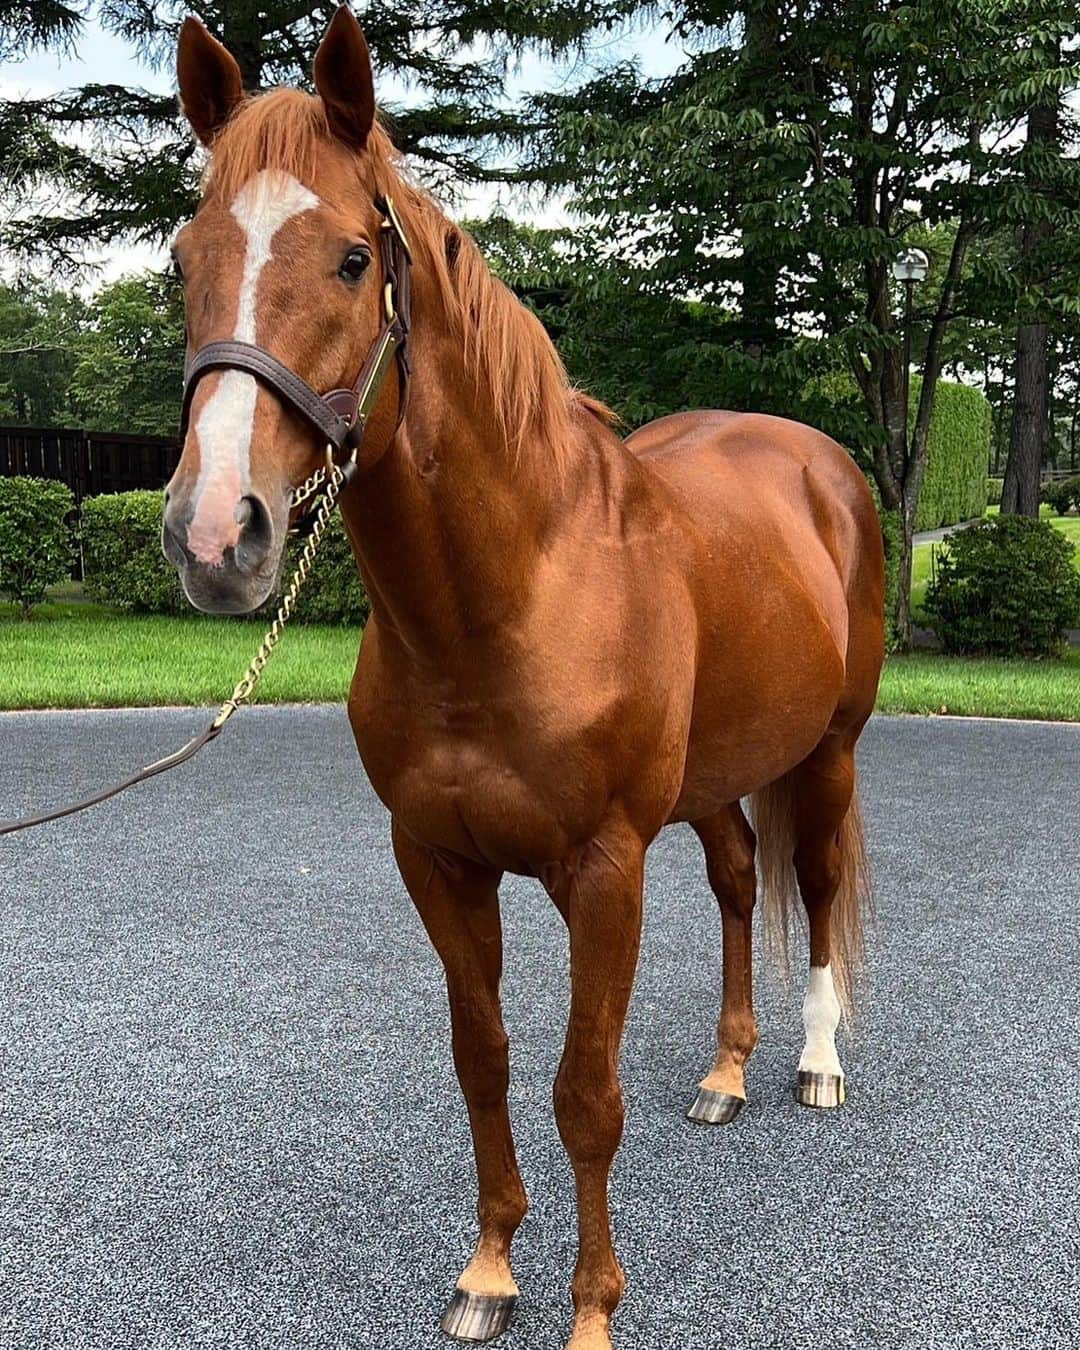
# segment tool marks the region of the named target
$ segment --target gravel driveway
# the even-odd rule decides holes
[[[0,842],[0,1343],[5,1347],[441,1347],[436,1318],[469,1251],[474,1195],[465,1113],[453,1078],[440,969],[393,869],[384,813],[365,782],[340,708],[247,709],[195,763],[83,816]],[[668,830],[649,855],[646,938],[623,1058],[628,1126],[612,1183],[617,1239],[630,1284],[615,1325],[619,1349],[1058,1347],[1080,1340],[1080,727],[878,718],[864,736],[861,766],[881,911],[858,1028],[843,1048],[850,1102],[835,1115],[797,1109],[790,1092],[800,1045],[800,988],[763,974],[759,981],[762,1040],[749,1075],[751,1105],[731,1127],[703,1130],[682,1117],[711,1055],[719,987],[719,922],[692,834]],[[566,939],[556,912],[534,883],[506,884],[506,1001],[514,1067],[511,1107],[532,1208],[514,1248],[523,1296],[506,1347],[559,1350],[568,1331],[574,1246],[571,1177],[554,1125],[550,1096],[566,1009]],[[86,790],[175,746],[200,724],[192,710],[0,715],[0,814],[9,815]]]

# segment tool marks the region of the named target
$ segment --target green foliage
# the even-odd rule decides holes
[[[991,418],[990,404],[979,390],[949,381],[938,381],[928,443],[928,464],[920,496],[916,530],[931,529],[981,517],[985,512],[988,500],[987,460]],[[800,394],[805,409],[814,409],[813,423],[850,448],[864,469],[875,437],[861,417],[862,405],[854,380],[849,375],[835,372],[810,382]],[[914,421],[921,392],[921,379],[912,377],[909,406],[909,432]]]
[[[176,430],[181,393],[185,342],[182,292],[171,277],[149,272],[126,277],[103,288],[89,301],[38,281],[0,287],[0,419],[19,425],[47,426],[74,425],[94,430],[168,435]]]
[[[1069,626],[1080,621],[1080,578],[1073,566],[1074,546],[1047,522],[1012,515],[989,518],[949,536],[926,592],[925,611],[947,650],[951,652],[1043,656],[1061,652]]]
[[[82,503],[81,520],[86,594],[93,600],[138,612],[168,614],[190,614],[192,610],[173,568],[161,551],[162,498],[160,492],[136,491],[98,496]],[[333,516],[325,533],[316,560],[296,607],[294,622],[319,624],[363,624],[371,610],[340,516]],[[283,576],[287,580],[298,559],[304,541],[291,537],[287,545]],[[276,608],[276,599],[265,606],[268,615]]]
[[[797,393],[817,373],[850,372],[856,377],[863,427],[880,448],[869,463],[887,507],[905,504],[904,531],[914,529],[929,421],[941,371],[979,344],[947,345],[948,329],[961,313],[998,328],[997,351],[1006,359],[1016,322],[1030,314],[1063,316],[1080,309],[1080,162],[1074,142],[1018,146],[1017,132],[1033,107],[1058,94],[1065,108],[1080,79],[1075,50],[1076,4],[1053,0],[945,6],[917,1],[889,7],[871,0],[835,4],[645,6],[686,58],[672,74],[647,80],[629,63],[609,68],[579,88],[560,89],[536,101],[544,135],[534,140],[537,168],[595,222],[579,251],[613,306],[638,293],[677,304],[689,297],[733,318],[722,341],[728,369],[743,384],[735,404],[820,421],[811,409],[799,408]],[[900,250],[915,243],[929,254],[929,275],[913,296],[912,354],[928,378],[918,437],[903,437],[904,297],[890,270]],[[1016,267],[1017,237],[1042,220],[1052,226],[1041,253],[1053,266]],[[985,285],[965,290],[969,254],[988,235],[1001,246],[981,253]],[[948,514],[940,499],[959,492],[960,482],[930,484],[930,517]],[[896,620],[907,639],[907,597],[900,593]],[[711,354],[704,345],[685,360],[689,370]],[[857,426],[837,438],[859,449]],[[1010,363],[988,356],[981,371]]]
[[[1050,505],[1055,514],[1064,517],[1072,508],[1080,512],[1080,476],[1076,476],[1050,483],[1043,488],[1042,500]]]
[[[66,294],[37,281],[26,280],[12,285],[0,285],[0,420],[20,425],[43,426],[64,425],[76,416],[70,395],[70,384],[80,332],[87,321],[88,307],[80,297]]]
[[[161,551],[162,493],[146,490],[102,495],[84,500],[79,516],[83,552],[85,593],[93,600],[144,613],[184,613],[190,608],[175,572]]]
[[[999,477],[989,477],[987,489],[987,504],[990,506],[1001,506],[1003,491],[1003,479]]]
[[[28,477],[1,477],[0,482],[0,592],[18,605],[23,617],[29,617],[33,606],[44,600],[47,588],[64,580],[71,564],[71,540],[67,517],[74,507],[73,497],[66,485],[59,482]]]
[[[4,0],[0,7],[0,62],[10,62],[23,58],[36,49],[50,44],[59,52],[65,52],[69,47],[83,20],[79,9],[57,0]]]
[[[121,431],[131,434],[169,435],[175,432],[179,417],[185,344],[183,293],[171,276],[147,273],[124,278],[105,287],[95,296],[93,308],[76,347],[76,359],[70,382],[70,396],[79,410],[81,424],[92,430]]]
[[[988,500],[987,468],[991,429],[991,408],[982,392],[968,386],[939,380],[936,393],[928,443],[928,463],[919,499],[915,529],[926,530],[981,517],[985,512]],[[913,422],[922,381],[912,378],[910,418]]]
[[[108,245],[121,240],[165,240],[194,209],[202,160],[172,92],[95,81],[50,97],[0,101],[0,158],[8,168],[0,188],[0,237],[12,252],[45,253],[67,264],[82,258],[88,243]],[[520,0],[492,5],[485,0],[427,0],[421,5],[391,1],[363,8],[361,18],[380,79],[379,104],[398,146],[433,179],[458,180],[482,175],[477,152],[489,138],[519,136],[526,119],[505,100],[505,81],[513,61],[528,50],[581,53],[595,27],[601,40],[626,6],[619,0]],[[151,69],[174,68],[177,33],[186,10],[193,7],[239,62],[245,89],[253,92],[282,83],[309,87],[318,43],[338,6],[337,0],[264,0],[258,5],[227,0],[202,0],[198,6],[177,5],[173,0],[109,0],[93,7],[94,21]],[[54,52],[73,46],[76,56],[89,25],[41,22],[41,10],[63,8],[54,0],[32,0],[29,9],[40,14],[28,38],[25,24],[15,27],[9,42],[48,42]],[[0,25],[0,52],[7,36]]]

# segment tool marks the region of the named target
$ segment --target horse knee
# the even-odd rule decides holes
[[[500,1021],[492,1016],[472,1017],[456,1012],[453,1018],[453,1056],[458,1077],[470,1105],[481,1108],[495,1106],[505,1099],[509,1085],[508,1036]]]
[[[554,1103],[557,1123],[563,1143],[574,1162],[609,1161],[614,1156],[622,1136],[624,1113],[622,1094],[616,1077],[600,1082],[563,1064],[556,1078],[554,1088]]]

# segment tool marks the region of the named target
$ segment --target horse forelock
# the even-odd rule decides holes
[[[557,472],[564,468],[575,443],[572,423],[582,411],[610,424],[615,419],[602,404],[573,390],[557,351],[539,321],[491,271],[475,243],[410,179],[405,165],[386,131],[376,124],[362,152],[346,151],[331,133],[320,97],[283,87],[246,99],[217,137],[203,185],[226,202],[234,200],[257,175],[275,169],[326,199],[335,196],[342,186],[330,180],[327,163],[335,146],[334,169],[339,169],[342,151],[352,157],[367,192],[392,194],[413,248],[417,268],[437,289],[448,326],[459,339],[467,369],[479,387],[488,391],[491,409],[507,447],[516,460],[526,454],[548,455]]]

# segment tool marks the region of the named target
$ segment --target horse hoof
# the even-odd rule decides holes
[[[844,1080],[842,1075],[799,1070],[796,1089],[796,1099],[799,1104],[815,1108],[837,1108],[845,1102]]]
[[[496,1296],[471,1293],[460,1288],[455,1290],[449,1305],[441,1321],[441,1331],[454,1338],[470,1342],[488,1342],[503,1334],[509,1327],[516,1302],[516,1295]]]
[[[708,1124],[725,1124],[731,1122],[737,1115],[745,1103],[743,1099],[728,1093],[703,1088],[699,1088],[696,1098],[687,1113],[687,1118],[695,1123]]]

